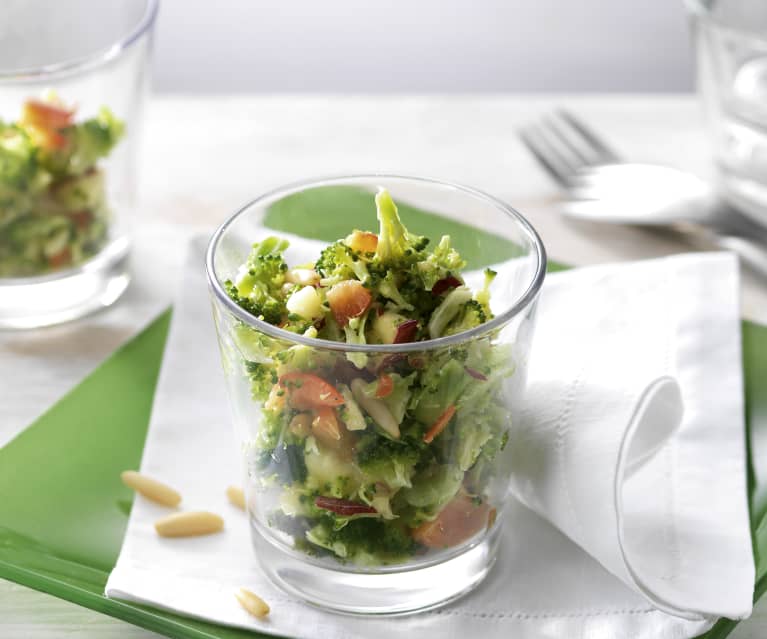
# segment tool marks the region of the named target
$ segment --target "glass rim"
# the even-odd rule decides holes
[[[216,229],[209,242],[205,260],[208,285],[216,299],[231,313],[245,323],[274,338],[319,349],[347,352],[374,353],[409,353],[453,346],[487,334],[505,325],[531,305],[538,296],[546,274],[547,256],[542,240],[530,222],[516,210],[498,198],[477,189],[448,181],[425,177],[378,173],[341,175],[303,180],[272,189],[241,206]],[[503,312],[477,327],[451,335],[417,342],[398,344],[353,344],[305,336],[282,329],[256,317],[244,310],[230,298],[215,275],[214,260],[220,241],[232,224],[254,206],[278,195],[288,195],[310,188],[344,183],[351,180],[369,180],[373,182],[378,179],[397,180],[448,187],[488,203],[506,214],[525,234],[535,251],[536,269],[526,287]]]
[[[721,31],[747,37],[753,40],[767,41],[767,36],[763,33],[740,26],[725,23],[713,14],[712,7],[702,0],[683,0],[684,4],[692,17],[704,23],[708,26],[713,27]]]
[[[22,67],[15,69],[0,69],[0,83],[5,84],[25,83],[45,78],[76,74],[106,64],[118,57],[150,30],[154,23],[158,12],[159,0],[146,0],[145,9],[142,16],[130,30],[115,42],[85,55],[58,62],[29,67]]]

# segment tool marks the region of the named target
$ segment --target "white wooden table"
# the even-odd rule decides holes
[[[179,226],[179,238],[194,227],[215,225],[246,200],[270,187],[310,176],[375,171],[425,175],[470,184],[509,201],[538,227],[552,258],[576,265],[656,256],[690,249],[678,240],[645,231],[566,221],[556,213],[556,190],[515,137],[515,129],[555,106],[566,105],[593,124],[624,154],[638,160],[667,163],[706,175],[711,173],[710,155],[697,102],[692,96],[561,96],[405,96],[383,97],[280,96],[258,97],[158,97],[151,101],[142,152],[142,204],[136,222],[140,226],[162,222]],[[151,310],[171,301],[175,259],[182,248],[183,240],[162,256],[147,244],[144,254],[156,253],[157,264],[140,264],[132,292],[121,307],[87,321],[109,327],[71,357],[72,330],[51,329],[19,339],[0,335],[0,378],[5,364],[27,375],[14,381],[24,393],[6,392],[0,403],[0,446],[145,323]],[[0,638],[56,639],[67,635],[98,638],[149,637],[156,635],[64,601],[0,580]],[[743,308],[745,316],[767,323],[767,285],[748,275],[744,277]],[[763,639],[767,634],[767,601],[731,635],[736,639]],[[44,348],[35,347],[35,340],[46,342]]]

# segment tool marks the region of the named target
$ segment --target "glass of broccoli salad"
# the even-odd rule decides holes
[[[24,0],[5,16],[10,27],[0,39],[0,329],[26,329],[69,321],[112,305],[128,287],[130,240],[135,221],[137,144],[148,86],[147,72],[152,31],[159,0],[103,0],[99,2],[52,3],[47,0]]]
[[[545,272],[545,254],[539,238],[523,217],[505,205],[474,190],[416,178],[361,176],[291,187],[256,200],[223,225],[210,243],[208,269],[216,323],[235,420],[242,444],[248,508],[257,555],[267,574],[285,589],[319,605],[348,612],[383,614],[421,610],[451,599],[478,584],[493,564],[508,485],[509,433],[521,396],[536,298]],[[311,229],[346,225],[347,233],[335,241],[322,243],[271,232],[257,225],[300,218],[284,205],[298,202]],[[430,233],[414,232],[399,195],[422,204],[435,200],[428,213],[419,210],[413,221]],[[360,205],[360,215],[338,214],[345,198]],[[463,209],[492,233],[466,224],[459,211]],[[375,212],[375,227],[358,224]],[[470,268],[460,246],[466,246],[474,268]],[[448,226],[455,235],[440,234]]]
[[[77,121],[74,110],[55,99],[45,100],[29,99],[23,104],[21,116],[14,122],[0,122],[0,278],[14,278],[39,275],[77,266],[97,254],[107,244],[110,208],[105,187],[105,175],[99,161],[109,155],[123,135],[124,125],[104,106],[95,116]]]

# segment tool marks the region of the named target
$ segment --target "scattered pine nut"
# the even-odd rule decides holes
[[[125,485],[149,499],[165,506],[174,507],[178,505],[181,501],[181,495],[176,491],[170,487],[158,481],[135,471],[128,470],[121,473],[121,479]]]
[[[204,511],[193,511],[189,512],[181,512],[172,514],[155,522],[155,529],[160,536],[167,537],[180,537],[204,535],[218,532],[222,530],[224,525],[223,519],[219,516],[213,513]]]
[[[228,486],[226,490],[226,494],[228,499],[231,503],[244,511],[246,509],[244,492],[241,488],[234,486]]]
[[[244,588],[241,588],[235,592],[235,596],[242,607],[243,608],[252,615],[258,618],[262,618],[269,614],[270,609],[267,603],[256,594]]]

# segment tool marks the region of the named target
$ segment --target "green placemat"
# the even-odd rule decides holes
[[[0,576],[167,635],[182,638],[250,638],[260,635],[197,621],[134,604],[104,598],[106,580],[118,557],[133,495],[120,483],[119,472],[139,466],[171,312],[167,311],[112,356],[25,431],[0,450]],[[767,327],[743,322],[743,342],[749,452],[749,495],[757,566],[756,599],[767,589],[767,336]],[[323,225],[316,225],[316,199],[312,201],[313,216],[306,215],[307,203],[299,197],[284,202],[267,217],[267,224],[273,228],[329,241],[346,234],[350,226],[375,228],[372,210],[359,217],[361,195],[328,193]],[[455,242],[474,267],[494,262],[503,246],[503,239],[483,237],[481,254],[476,241]],[[429,233],[435,219],[424,211],[401,206],[401,212],[416,233]],[[727,635],[737,622],[721,619],[704,637],[718,639]],[[462,224],[447,230],[440,224],[440,232],[450,232],[455,238],[470,238]]]

